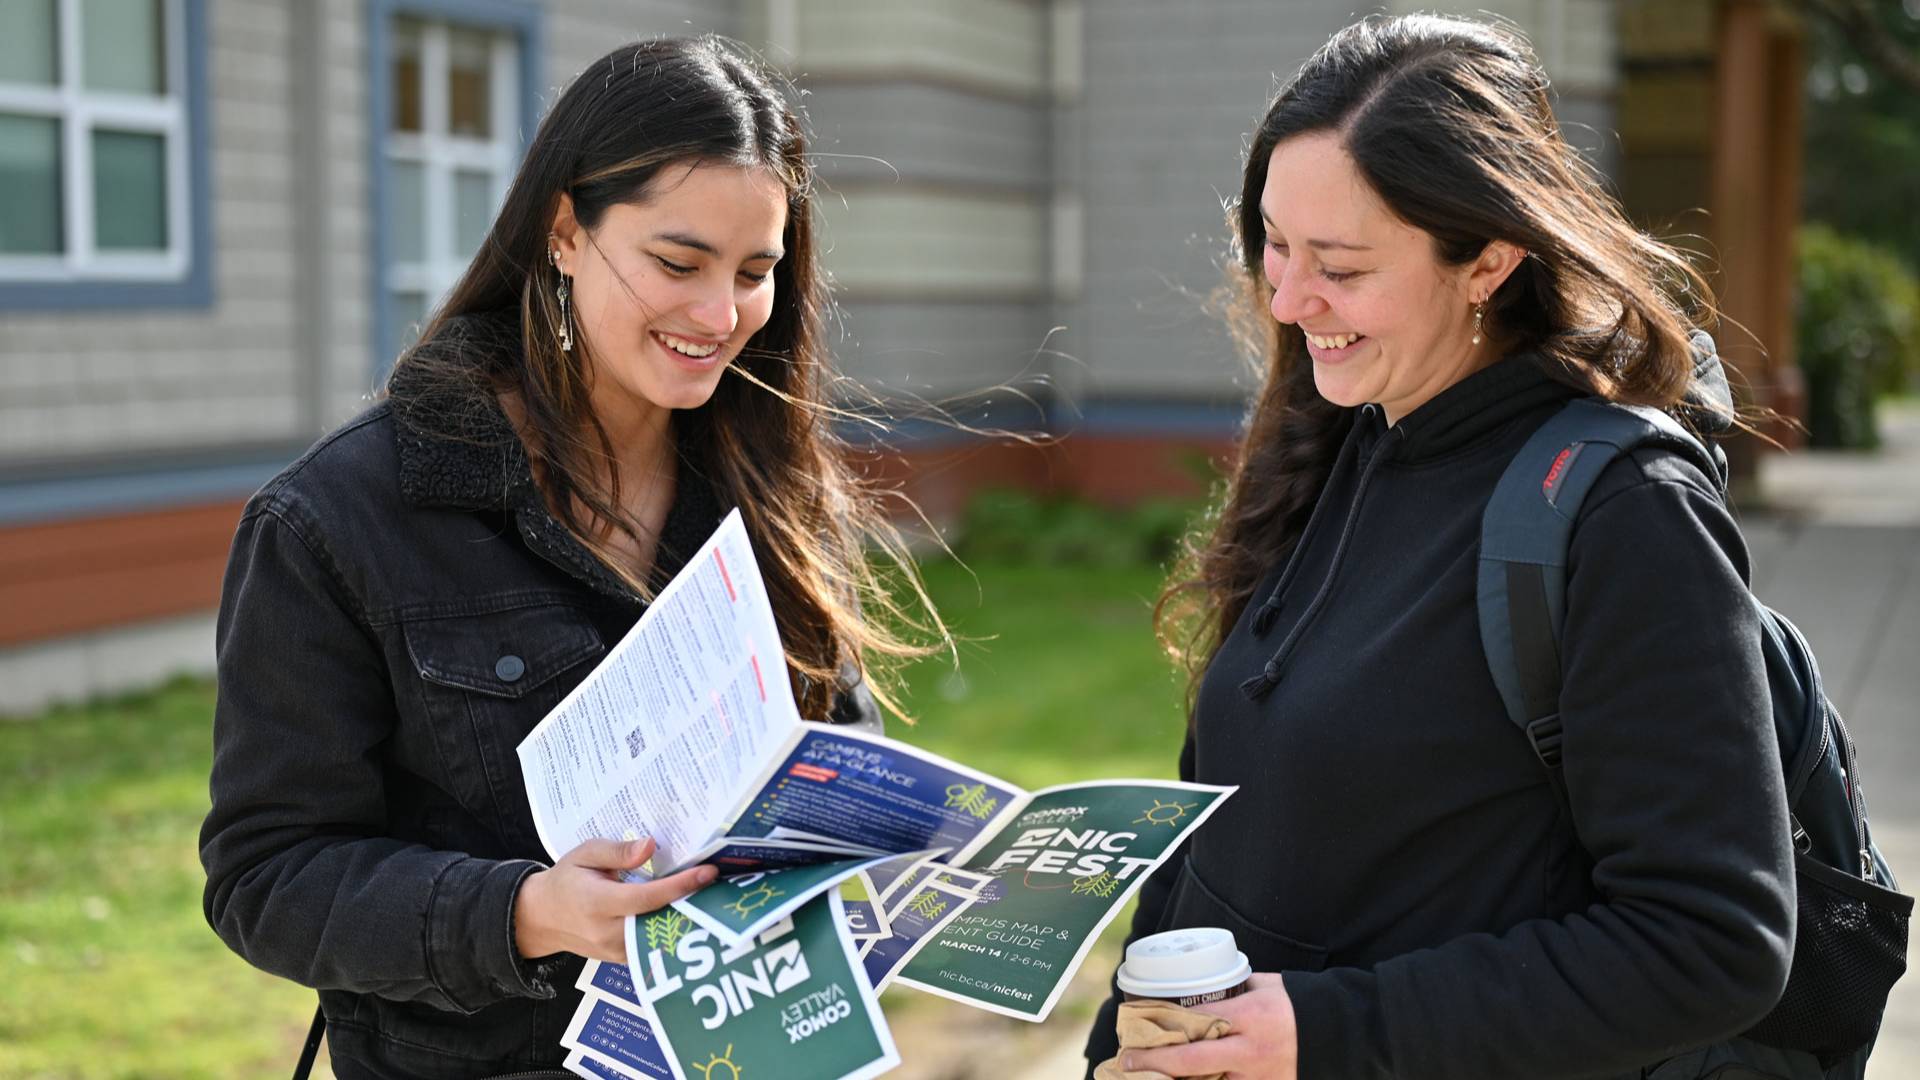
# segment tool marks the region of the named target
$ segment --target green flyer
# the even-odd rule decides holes
[[[871,866],[898,857],[884,854],[726,876],[671,905],[703,927],[714,932],[729,946],[759,934],[816,896]]]
[[[1014,820],[955,861],[959,868],[993,876],[973,905],[923,944],[896,976],[900,982],[978,1007],[1032,1021],[1044,1020],[1100,932],[1150,874],[1232,789],[1168,781],[1120,780],[1068,785],[1036,792]]]
[[[837,890],[829,889],[757,938],[733,946],[673,908],[627,920],[629,966],[657,1038],[676,1080],[773,1080],[796,1077],[866,1080],[900,1064],[891,1034],[856,958]]]

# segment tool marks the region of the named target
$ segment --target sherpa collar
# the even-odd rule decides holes
[[[474,376],[469,384],[450,383],[427,375],[420,366],[402,362],[391,375],[386,392],[395,419],[401,489],[406,500],[417,506],[475,510],[511,507],[537,501],[528,453],[487,384],[486,373],[510,365],[521,347],[517,317],[505,311],[453,318],[425,348],[435,360],[457,358]]]

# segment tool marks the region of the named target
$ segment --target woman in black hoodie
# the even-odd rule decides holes
[[[1235,1030],[1219,1041],[1127,1053],[1126,1068],[1236,1078],[1511,1078],[1582,1077],[1695,1075],[1675,1055],[1740,1033],[1773,1006],[1787,973],[1795,920],[1788,821],[1742,541],[1711,480],[1679,455],[1646,449],[1615,460],[1588,497],[1572,534],[1562,650],[1565,803],[1504,709],[1482,649],[1476,614],[1476,561],[1482,513],[1495,482],[1527,437],[1568,400],[1583,394],[1688,413],[1700,401],[1689,334],[1713,315],[1704,281],[1676,251],[1636,231],[1557,131],[1538,60],[1510,34],[1470,21],[1414,16],[1363,21],[1334,36],[1278,94],[1252,142],[1234,221],[1247,300],[1270,311],[1257,330],[1266,373],[1225,505],[1161,610],[1196,677],[1181,776],[1241,789],[1143,891],[1134,934],[1203,924],[1232,928],[1258,972],[1252,993],[1213,1007]],[[1087,1048],[1094,1062],[1115,1053],[1111,1001]]]

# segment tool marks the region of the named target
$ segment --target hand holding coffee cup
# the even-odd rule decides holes
[[[1238,948],[1230,931],[1219,928],[1188,928],[1142,938],[1129,946],[1116,978],[1124,1000],[1118,1025],[1121,1048],[1118,1058],[1103,1064],[1095,1076],[1204,1078],[1231,1075],[1249,1080],[1297,1080],[1298,1044],[1292,1002],[1278,973],[1252,973],[1246,956]]]

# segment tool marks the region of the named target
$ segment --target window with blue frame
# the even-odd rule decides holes
[[[415,338],[423,321],[451,288],[485,238],[518,165],[532,117],[526,103],[529,78],[527,27],[462,20],[459,4],[400,6],[384,15],[382,93],[376,95],[383,227],[377,230],[381,367]]]
[[[189,42],[189,21],[197,21],[199,0],[5,0],[0,5],[0,306],[205,301],[203,202],[195,197],[205,180],[194,173],[205,166],[195,143],[197,73],[191,70],[200,50]]]

